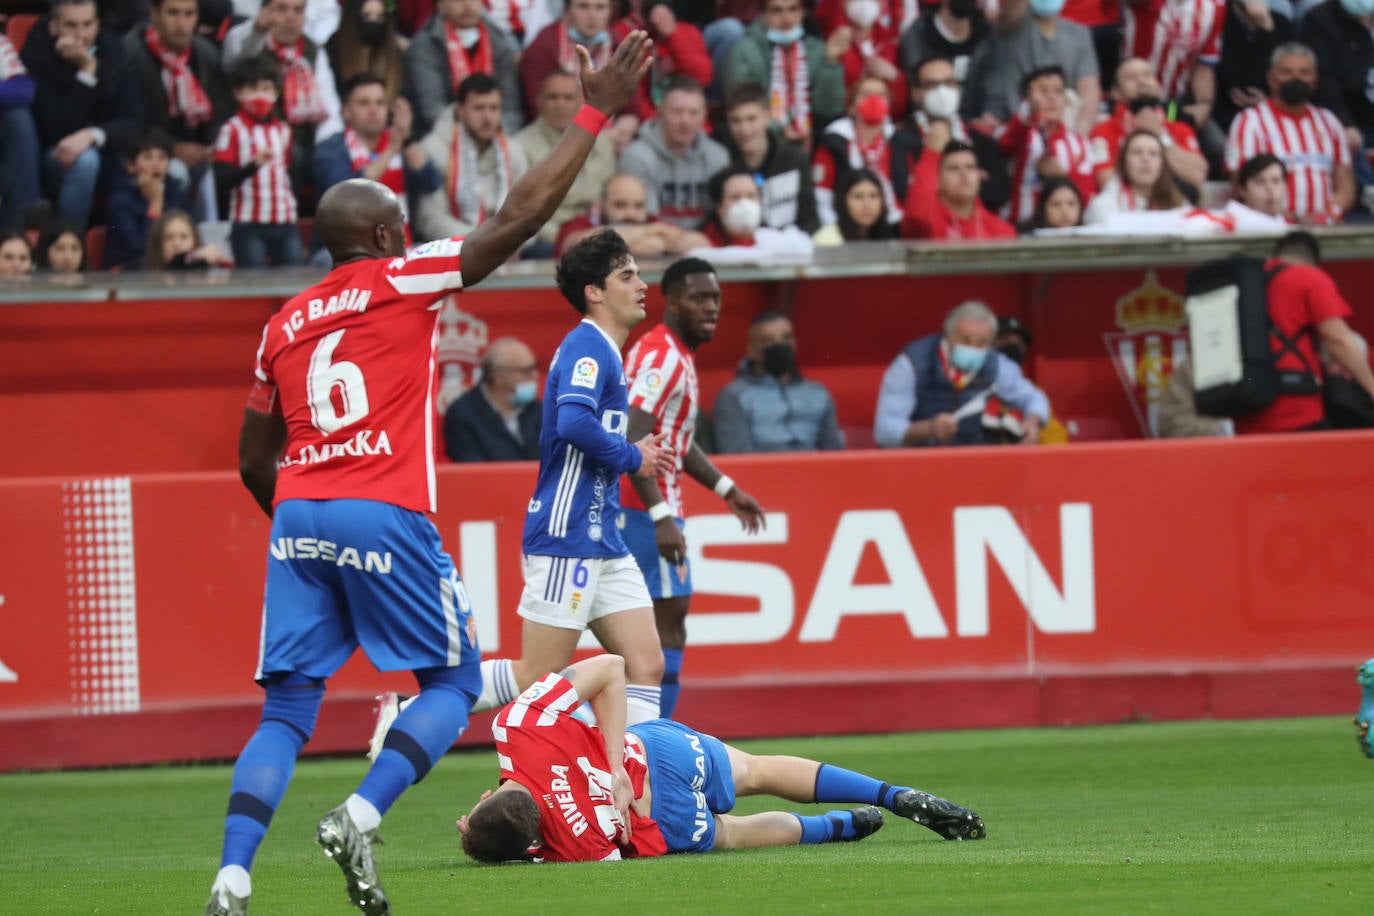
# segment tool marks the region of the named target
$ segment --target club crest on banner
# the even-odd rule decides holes
[[[438,316],[439,336],[437,355],[440,383],[435,410],[442,416],[449,405],[474,384],[481,356],[488,344],[488,326],[486,322],[460,309],[456,302],[456,296],[450,295],[444,301]]]
[[[1164,388],[1174,368],[1188,353],[1187,320],[1184,296],[1160,285],[1155,271],[1149,270],[1141,286],[1126,293],[1115,303],[1115,320],[1118,330],[1104,333],[1104,341],[1143,434],[1153,437],[1158,436],[1158,411]]]

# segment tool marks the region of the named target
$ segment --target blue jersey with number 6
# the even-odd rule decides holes
[[[639,451],[625,440],[628,423],[628,391],[621,353],[612,338],[587,318],[565,337],[551,364],[544,393],[538,482],[528,508],[523,537],[523,552],[528,555],[586,558],[622,557],[629,554],[616,523],[620,510],[619,475],[639,468]]]

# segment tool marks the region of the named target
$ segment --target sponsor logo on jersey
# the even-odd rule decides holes
[[[344,443],[325,443],[320,445],[308,444],[299,449],[295,456],[285,455],[279,463],[279,468],[328,462],[343,457],[353,457],[372,456],[383,454],[390,456],[393,452],[387,431],[362,430]]]
[[[532,498],[529,503],[527,511],[530,513],[538,513],[542,507],[542,501],[536,498]]]
[[[271,556],[278,561],[293,560],[314,560],[333,564],[340,567],[349,566],[367,573],[390,574],[392,565],[392,555],[389,551],[381,552],[360,549],[350,546],[341,546],[332,541],[307,537],[279,537],[270,544]]]
[[[599,371],[598,363],[592,357],[583,357],[576,362],[572,370],[571,385],[578,387],[591,388],[596,388]]]

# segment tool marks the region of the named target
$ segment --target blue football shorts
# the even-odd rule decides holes
[[[691,596],[693,591],[690,567],[685,559],[682,568],[686,575],[680,576],[678,567],[661,556],[657,547],[655,524],[646,511],[622,508],[619,523],[624,541],[639,566],[651,597],[656,599]],[[674,519],[680,530],[684,527],[683,519]]]
[[[374,666],[381,671],[463,666],[471,669],[475,696],[480,690],[480,656],[470,603],[462,582],[431,521],[422,513],[381,502],[354,499],[316,500],[293,499],[280,502],[274,513],[268,557],[258,680],[279,672],[297,672],[313,678],[329,678],[360,645]]]
[[[657,719],[630,726],[626,730],[641,738],[647,756],[651,794],[651,817],[657,822],[670,852],[708,852],[713,848],[716,828],[714,815],[728,813],[735,805],[733,774],[725,745],[718,739],[671,720]]]

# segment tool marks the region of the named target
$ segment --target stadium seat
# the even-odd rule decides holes
[[[102,225],[90,226],[86,234],[85,240],[86,262],[89,270],[104,270],[104,254],[107,229]]]
[[[16,50],[22,49],[28,33],[40,17],[35,14],[13,14],[8,19],[5,29],[5,35],[14,46]]]

